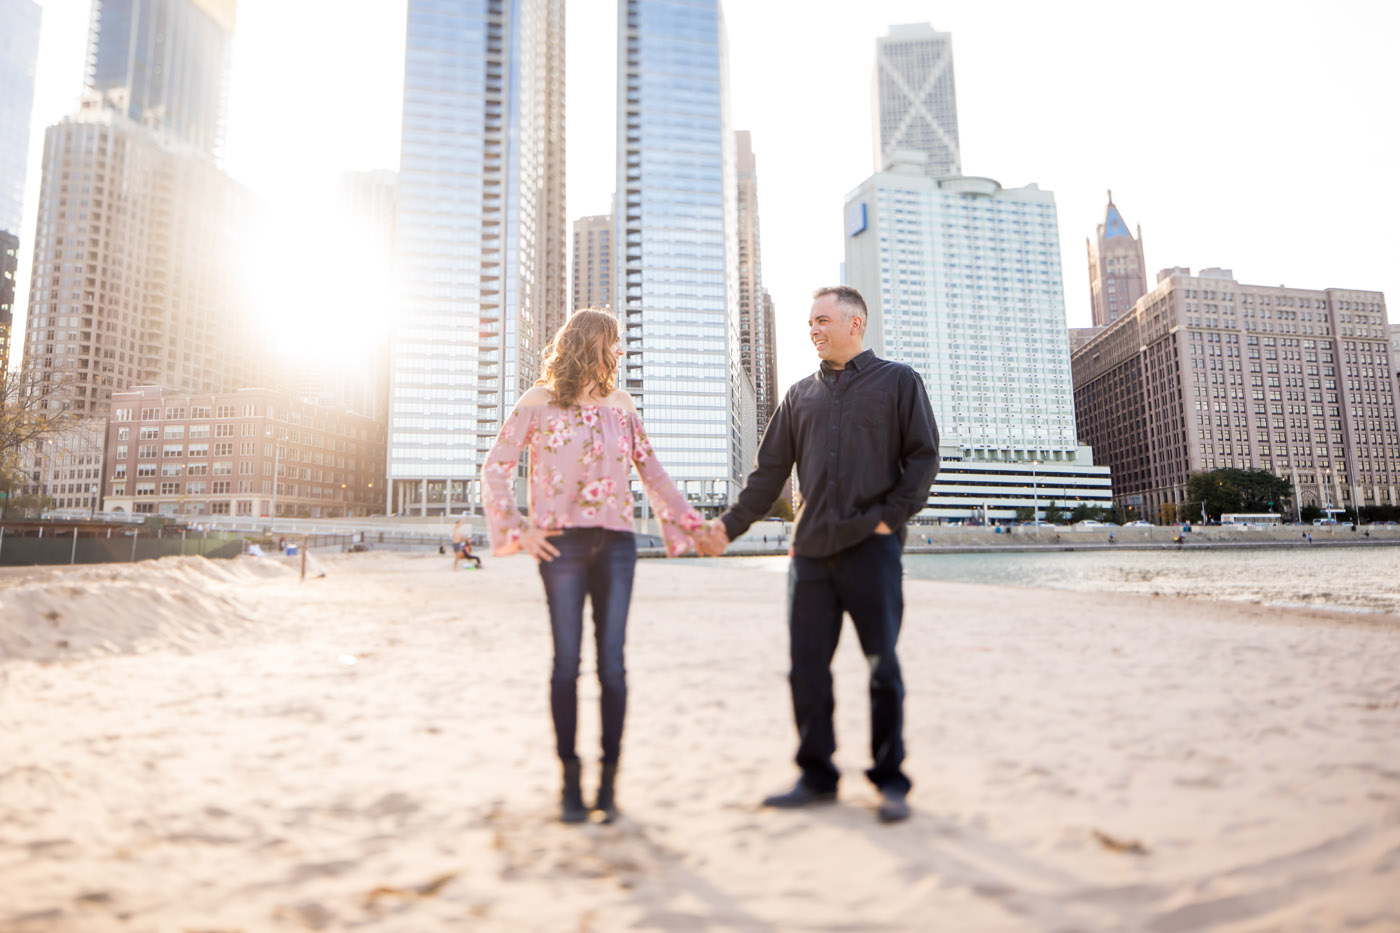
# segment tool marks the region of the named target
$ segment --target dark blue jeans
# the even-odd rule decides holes
[[[591,600],[594,622],[598,675],[601,687],[602,761],[615,764],[619,758],[627,695],[624,658],[625,633],[637,554],[633,533],[588,527],[567,529],[551,540],[561,553],[551,561],[540,561],[539,568],[549,607],[554,650],[551,684],[551,706],[560,760],[576,760],[577,692],[585,597]]]
[[[833,723],[834,699],[830,667],[839,639],[844,613],[849,613],[870,668],[871,742],[873,765],[865,774],[878,787],[908,791],[911,784],[900,768],[905,755],[902,739],[903,683],[895,648],[902,621],[902,545],[896,535],[873,535],[858,544],[825,558],[792,557],[789,574],[790,682],[799,743],[796,760],[809,786],[821,791],[834,791],[840,775],[831,760],[836,747]]]

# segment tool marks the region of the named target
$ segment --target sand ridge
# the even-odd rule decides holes
[[[1400,907],[1400,629],[1372,619],[1360,626],[1326,613],[1216,603],[907,581],[903,660],[915,819],[893,828],[874,822],[875,795],[860,773],[868,759],[864,661],[848,628],[836,660],[841,803],[809,813],[766,812],[756,801],[794,778],[781,575],[745,569],[739,562],[643,561],[629,631],[630,707],[620,788],[622,822],[569,828],[554,822],[558,776],[547,709],[549,641],[538,577],[528,559],[488,560],[485,571],[450,570],[450,557],[370,554],[323,557],[326,576],[300,581],[291,566],[177,557],[133,566],[44,572],[43,579],[0,584],[0,931],[610,929],[1015,930],[1396,929]],[[92,628],[76,651],[46,644],[45,613],[82,599]],[[587,652],[579,688],[586,789],[596,780],[597,689]]]

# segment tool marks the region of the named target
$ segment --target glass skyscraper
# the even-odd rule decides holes
[[[697,505],[725,505],[735,482],[751,464],[742,464],[735,179],[727,97],[727,56],[723,16],[718,0],[619,0],[618,158],[614,241],[621,272],[615,302],[626,343],[625,387],[633,394],[663,465]]]
[[[409,0],[408,9],[396,250],[402,299],[394,321],[391,356],[387,509],[391,512],[427,514],[462,511],[478,500],[476,485],[480,464],[515,401],[537,378],[545,342],[564,319],[567,287],[564,179],[564,0]]]
[[[33,0],[0,0],[0,230],[17,236],[21,225],[29,138],[29,128],[32,111],[41,11]]]
[[[0,383],[8,367],[9,348],[16,294],[16,280],[27,158],[41,15],[39,6],[31,0],[0,0]]]
[[[104,95],[106,107],[123,112],[135,122],[157,130],[165,138],[190,145],[203,152],[217,155],[222,149],[227,105],[227,76],[231,67],[231,46],[237,0],[93,0],[86,87]]]

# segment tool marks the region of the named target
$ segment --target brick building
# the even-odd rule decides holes
[[[369,418],[335,407],[299,402],[274,390],[250,388],[224,393],[189,395],[153,385],[111,394],[111,416],[106,433],[103,510],[183,516],[217,515],[331,517],[368,515],[382,510],[385,456],[384,428]]]
[[[1397,393],[1383,294],[1374,291],[1253,286],[1236,282],[1228,269],[1163,269],[1153,290],[1071,356],[1079,437],[1113,470],[1115,499],[1156,514],[1162,505],[1185,502],[1185,485],[1191,473],[1222,468],[1266,469],[1293,482],[1297,504],[1336,507],[1400,504],[1400,434],[1397,430]]]

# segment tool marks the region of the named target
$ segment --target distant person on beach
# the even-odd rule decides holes
[[[454,554],[453,571],[457,569],[459,563],[464,559],[473,561],[475,569],[482,569],[482,560],[471,552],[471,529],[467,522],[467,517],[464,515],[459,517],[454,525],[452,540]]]
[[[563,764],[562,820],[580,823],[588,817],[581,793],[581,765],[576,752],[577,690],[585,597],[592,602],[601,697],[601,778],[593,807],[608,822],[617,815],[615,788],[627,696],[624,660],[624,642],[637,554],[629,471],[635,466],[652,504],[669,556],[685,553],[705,530],[702,517],[688,504],[655,456],[629,393],[616,387],[618,364],[624,354],[615,317],[605,311],[586,309],[575,312],[548,345],[542,378],[519,399],[482,466],[483,496],[494,555],[503,556],[523,550],[537,560],[547,599],[554,651],[550,694],[558,757]],[[517,509],[513,483],[519,458],[529,451],[529,519]]]
[[[886,823],[908,818],[910,781],[901,769],[904,686],[895,648],[903,615],[902,550],[909,520],[923,508],[938,468],[938,432],[922,379],[909,365],[881,359],[862,347],[868,316],[864,298],[853,288],[842,286],[816,290],[809,318],[809,335],[821,360],[818,370],[789,389],[766,428],[753,470],[733,506],[712,523],[701,553],[717,553],[770,510],[795,464],[804,501],[795,526],[789,576],[790,687],[799,741],[796,762],[803,773],[791,790],[765,798],[765,806],[791,808],[834,801],[840,774],[831,761],[835,746],[831,668],[845,613],[849,613],[870,668],[872,767],[865,773],[882,794],[877,816]]]

